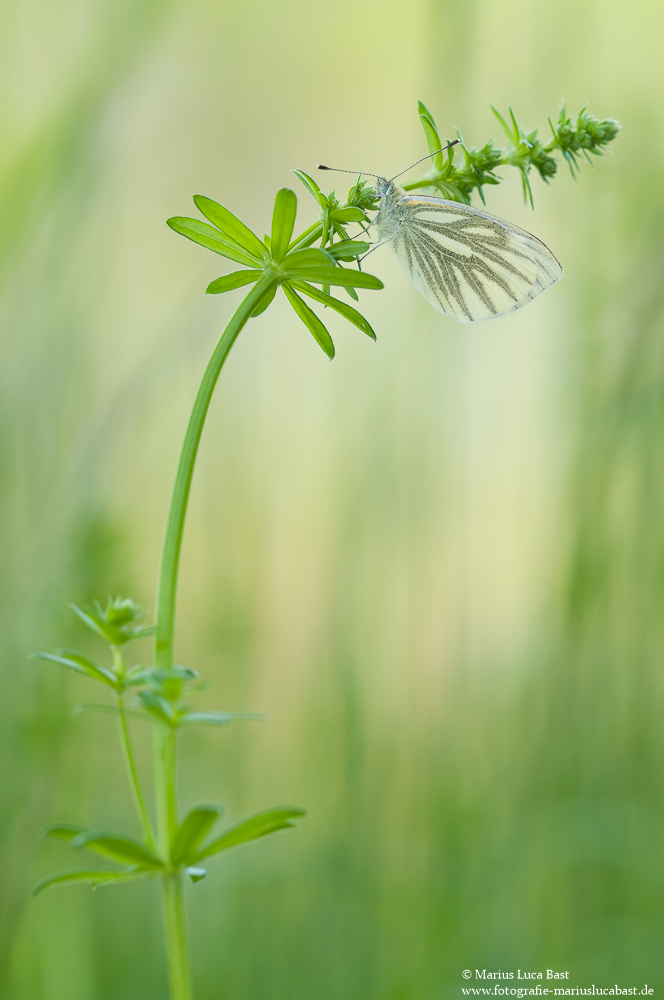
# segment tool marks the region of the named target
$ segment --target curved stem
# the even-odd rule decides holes
[[[184,525],[193,472],[203,427],[213,393],[222,367],[233,344],[261,298],[277,280],[274,273],[266,271],[232,316],[214,351],[206,369],[194,403],[182,448],[171,499],[163,545],[158,584],[156,623],[156,666],[169,670],[173,664],[173,646],[177,582]]]
[[[197,394],[184,438],[171,498],[160,563],[157,597],[155,663],[158,668],[169,670],[173,666],[175,615],[179,566],[185,520],[194,468],[203,427],[218,378],[232,345],[262,298],[278,280],[275,272],[266,270],[233,315],[217,344],[205,371]],[[176,777],[176,733],[162,725],[156,725],[154,733],[155,783],[159,845],[163,856],[170,858],[172,844],[179,824]],[[192,994],[182,879],[181,873],[172,872],[163,879],[168,958],[172,1000],[191,1000]]]

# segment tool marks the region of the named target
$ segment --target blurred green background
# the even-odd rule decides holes
[[[189,894],[197,1000],[436,1000],[461,996],[461,969],[569,969],[571,985],[660,986],[664,980],[663,754],[664,558],[664,401],[662,5],[653,2],[433,0],[307,3],[302,0],[5,0],[0,9],[2,147],[0,179],[0,505],[2,629],[0,995],[11,1000],[155,1000],[166,996],[157,886],[72,888],[29,899],[30,885],[46,872],[75,863],[68,845],[39,841],[39,827],[55,819],[136,831],[112,718],[70,715],[73,706],[98,695],[84,680],[27,658],[31,650],[71,644],[100,654],[65,605],[125,593],[151,608],[167,498],[189,406],[207,356],[241,293],[204,298],[205,284],[225,270],[222,261],[166,229],[167,216],[192,213],[191,195],[200,191],[223,202],[262,234],[278,187],[297,189],[302,229],[314,219],[314,207],[288,170],[324,162],[393,174],[426,152],[415,103],[423,98],[446,135],[458,124],[471,145],[499,135],[487,104],[513,104],[524,126],[543,125],[560,100],[624,122],[614,152],[573,183],[565,167],[548,189],[535,178],[536,212],[523,208],[517,175],[488,195],[489,210],[538,234],[567,268],[564,281],[520,314],[469,329],[435,314],[409,285],[386,248],[371,259],[387,290],[360,296],[379,343],[328,315],[338,357],[330,364],[283,300],[251,324],[230,355],[205,433],[186,535],[176,657],[215,681],[208,706],[267,712],[271,721],[183,737],[183,802],[224,801],[228,821],[273,804],[307,805],[311,816],[297,831],[223,857]],[[151,746],[142,729],[135,734],[146,776]]]

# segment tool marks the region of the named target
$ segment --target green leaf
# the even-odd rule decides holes
[[[55,824],[50,824],[41,831],[42,836],[46,837],[70,842],[77,836],[82,833],[86,832],[86,828],[77,825],[65,823],[59,823]]]
[[[173,865],[187,864],[196,860],[200,845],[214,824],[223,812],[223,807],[216,804],[202,805],[192,809],[180,825],[174,839],[171,851],[171,861]]]
[[[176,232],[197,243],[223,256],[236,262],[252,268],[261,262],[259,258],[245,251],[239,244],[223,238],[217,229],[197,220],[184,217],[173,217],[167,220],[167,225]]]
[[[312,298],[334,309],[375,341],[376,336],[372,328],[366,319],[356,310],[351,306],[317,289],[313,286],[303,281],[293,281],[292,286],[306,294]]]
[[[206,858],[242,844],[281,830],[292,828],[296,825],[294,820],[306,816],[306,811],[302,809],[293,807],[274,807],[263,811],[233,826],[201,849],[196,860],[200,861]]]
[[[260,713],[245,712],[231,713],[220,711],[209,711],[207,712],[188,712],[181,717],[180,722],[181,726],[199,725],[216,726],[224,726],[233,721],[253,720],[258,721],[264,721],[267,717]]]
[[[191,667],[176,665],[169,669],[159,668],[149,668],[146,672],[148,682],[160,693],[170,699],[177,696],[184,684],[200,677],[199,673]]]
[[[138,686],[147,683],[152,675],[153,668],[146,668],[138,666],[128,670],[123,679],[124,687],[129,687]]]
[[[195,195],[194,201],[199,210],[227,237],[260,261],[266,258],[265,247],[258,237],[243,223],[222,205],[211,199],[201,195]]]
[[[68,605],[86,625],[105,639],[107,639],[106,633],[98,623],[88,613],[78,606],[74,604]]]
[[[287,256],[281,266],[289,270],[311,266],[333,266],[335,262],[334,258],[329,251],[318,248],[307,248],[294,251]]]
[[[69,869],[46,877],[39,881],[32,889],[32,894],[36,896],[46,889],[55,886],[70,883],[89,883],[94,887],[114,882],[126,882],[149,877],[157,873],[139,871],[134,868],[128,868],[123,870],[116,869],[112,870],[100,869]]]
[[[178,721],[178,717],[173,708],[166,698],[151,691],[140,691],[138,696],[144,708],[160,721],[172,728],[177,728]]]
[[[128,836],[99,830],[84,830],[71,840],[72,846],[77,847],[86,847],[105,857],[127,864],[138,865],[143,869],[164,868],[163,863],[160,858],[137,840]]]
[[[261,276],[262,271],[253,269],[236,271],[230,274],[222,276],[210,283],[206,289],[206,293],[211,294],[216,294],[235,289],[255,281]]]
[[[295,252],[296,248],[301,249],[309,248],[314,243],[321,238],[323,228],[322,223],[318,221],[293,240],[290,245],[289,250]]]
[[[271,234],[271,252],[274,262],[280,262],[286,254],[292,236],[297,210],[297,199],[295,193],[290,188],[282,188],[277,194],[274,207]]]
[[[327,204],[327,199],[313,178],[300,169],[294,169],[294,173],[311,194],[319,203],[324,208]]]
[[[119,708],[112,705],[96,703],[84,703],[73,706],[72,714],[76,715],[91,712],[102,714],[117,716],[122,714]],[[145,722],[150,721],[148,716],[143,712],[133,710],[124,708],[123,713],[125,717]]]
[[[305,302],[301,299],[290,285],[284,283],[283,287],[286,295],[297,314],[311,332],[315,339],[331,360],[335,356],[335,350],[332,340],[325,326]]]
[[[351,261],[358,255],[366,253],[370,249],[370,244],[366,242],[349,240],[330,245],[326,251],[336,259]]]
[[[340,267],[333,268],[329,267],[315,267],[311,267],[293,271],[291,277],[296,280],[304,280],[318,284],[338,285],[378,290],[384,287],[382,282],[376,277],[367,273]]]
[[[185,869],[185,873],[190,877],[192,883],[196,883],[206,877],[207,873],[206,869],[198,867],[189,866]]]
[[[278,283],[276,282],[270,287],[259,301],[252,313],[252,318],[255,318],[266,310],[272,302],[276,294],[278,287]]]
[[[34,657],[61,664],[77,672],[115,688],[118,680],[112,672],[95,664],[81,654],[68,650],[58,650],[56,654],[37,652],[31,655]]]
[[[321,247],[324,247],[328,242],[330,226],[330,210],[328,204],[323,208],[322,217]]]
[[[74,604],[69,604],[71,608],[85,624],[112,645],[119,646],[133,640],[155,634],[156,627],[136,623],[145,615],[140,606],[130,598],[117,597],[113,598],[109,597],[104,608],[96,599],[91,607],[81,608]]]
[[[133,629],[132,639],[136,639],[150,637],[156,635],[157,628],[156,625],[148,626],[150,625],[140,625]]]
[[[513,132],[503,117],[494,106],[490,105],[492,112],[500,124],[508,139],[512,143],[518,145],[519,140],[518,129],[516,135]]]
[[[84,669],[91,677],[106,683],[112,686],[116,686],[118,679],[111,669],[99,666],[88,658],[74,650],[66,649],[58,649],[55,653],[59,656],[74,662]]]
[[[443,159],[443,154],[441,150],[443,144],[440,139],[433,117],[422,101],[418,101],[418,112],[421,120],[430,154],[432,154],[432,162],[435,169],[438,170],[442,169]]]
[[[330,218],[335,221],[343,223],[356,222],[362,222],[365,218],[365,213],[359,207],[348,207],[331,210]]]

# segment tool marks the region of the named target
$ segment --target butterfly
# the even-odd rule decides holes
[[[507,315],[527,304],[562,277],[563,269],[551,251],[536,237],[514,225],[473,207],[438,197],[409,194],[391,180],[376,175],[380,208],[372,223],[381,242],[389,241],[396,256],[413,285],[434,308],[462,323],[471,323]]]

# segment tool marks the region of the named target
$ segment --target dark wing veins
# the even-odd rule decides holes
[[[530,260],[529,255],[510,244],[506,233],[502,231],[496,232],[491,236],[478,237],[467,231],[476,228],[487,229],[487,220],[464,219],[452,221],[448,223],[438,223],[428,219],[416,219],[413,224],[431,232],[435,232],[454,240],[473,251],[473,257],[469,259],[475,263],[478,244],[481,243],[481,252],[490,262],[501,265],[508,272],[525,281],[527,277],[515,264],[501,257],[500,250],[507,251],[511,254],[524,260]],[[454,253],[446,248],[439,247],[441,253]],[[467,257],[462,255],[462,261],[468,261]]]
[[[486,286],[480,277],[497,285],[516,304],[520,298],[503,274],[496,271],[491,265],[497,265],[525,281],[526,276],[512,263],[503,259],[500,253],[492,249],[490,244],[504,249],[509,243],[503,234],[482,238],[482,257],[476,251],[478,239],[467,234],[463,230],[480,224],[485,228],[484,220],[476,223],[474,219],[440,224],[426,220],[417,220],[417,238],[413,239],[408,226],[402,227],[398,237],[406,254],[408,267],[412,274],[415,261],[427,283],[442,306],[450,309],[452,300],[469,320],[473,319],[459,280],[459,273],[487,309],[494,314],[500,311],[492,299]],[[471,257],[440,245],[432,234],[437,232],[454,239],[471,250]],[[528,260],[527,256],[510,246],[509,251]]]

